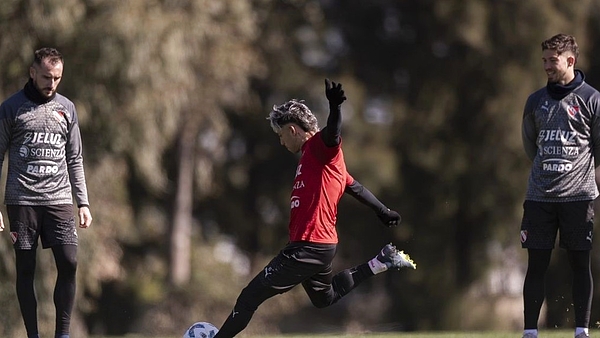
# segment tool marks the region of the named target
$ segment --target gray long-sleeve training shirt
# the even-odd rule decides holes
[[[580,83],[572,90],[557,97],[552,95],[546,87],[542,88],[530,95],[525,105],[522,128],[523,145],[528,156],[533,162],[527,188],[526,199],[541,202],[564,202],[594,200],[599,194],[595,179],[595,168],[600,160],[600,93],[585,82],[583,73],[577,70]]]
[[[75,106],[70,100],[58,93],[51,101],[41,104],[31,101],[25,94],[25,90],[20,90],[0,105],[0,172],[4,161],[4,156],[8,150],[8,166],[5,199],[5,205],[49,205],[72,204],[74,195],[78,207],[89,205],[83,165],[82,143]]]

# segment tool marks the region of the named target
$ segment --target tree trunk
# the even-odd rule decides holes
[[[194,175],[194,146],[195,134],[189,123],[183,126],[179,141],[177,175],[175,198],[175,202],[173,206],[173,217],[170,238],[170,283],[175,286],[180,286],[186,283],[190,280],[191,272],[191,250],[192,214],[193,197]]]

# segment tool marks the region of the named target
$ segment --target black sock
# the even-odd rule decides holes
[[[340,298],[346,295],[364,281],[374,275],[369,266],[368,263],[364,263],[355,267],[341,271],[333,277],[332,285],[334,289],[335,293],[339,294]]]
[[[593,293],[593,277],[592,279],[590,252],[588,251],[569,251],[568,254],[573,274],[572,295],[574,307],[575,322],[575,326],[587,328],[589,325],[591,313],[591,308]]]
[[[16,268],[17,272],[16,277],[16,292],[22,316],[28,337],[38,337],[37,312],[37,304],[34,286],[34,276],[36,265],[36,250],[15,250],[16,264]]]
[[[71,314],[73,309],[76,287],[76,272],[77,262],[76,257],[77,249],[77,245],[61,245],[52,248],[57,267],[58,274],[54,292],[54,300],[56,312],[56,317],[55,334],[57,338],[65,338],[60,335],[67,335],[68,338],[70,327]]]
[[[538,250],[528,249],[528,267],[523,288],[524,314],[524,329],[537,329],[538,321],[540,312],[545,295],[545,276],[550,260],[552,250]]]

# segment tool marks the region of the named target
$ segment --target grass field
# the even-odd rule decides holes
[[[342,334],[322,334],[317,335],[313,334],[307,335],[263,335],[259,336],[245,335],[241,334],[239,338],[341,338],[359,338],[363,337],[374,338],[521,338],[521,332],[421,332],[417,333],[384,333]],[[573,337],[573,330],[549,330],[540,332],[539,338],[568,338]],[[149,338],[144,336],[128,335],[123,338]],[[163,337],[152,337],[155,338],[182,338],[179,336],[165,336]],[[595,331],[590,331],[591,338],[596,336]],[[114,337],[105,337],[95,336],[94,338],[116,338]]]

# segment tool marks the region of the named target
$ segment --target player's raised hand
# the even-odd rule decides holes
[[[325,79],[325,90],[326,96],[331,106],[332,105],[341,105],[346,99],[341,83],[337,83],[333,82],[328,79]]]
[[[395,211],[388,209],[382,213],[378,215],[378,217],[386,227],[394,227],[400,224],[401,222],[401,216]]]

